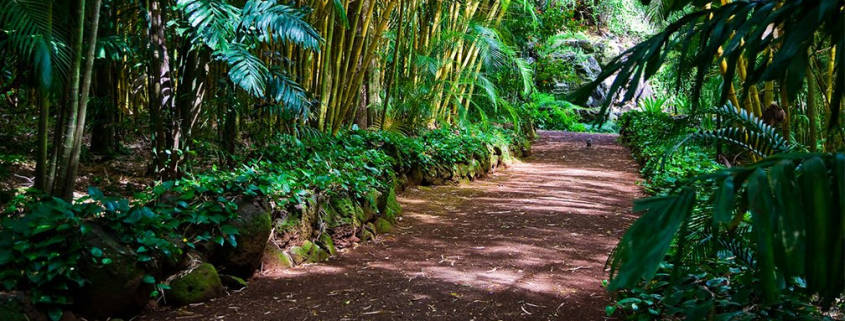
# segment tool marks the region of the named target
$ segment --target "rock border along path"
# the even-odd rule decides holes
[[[406,191],[399,199],[403,207],[402,221],[389,234],[345,252],[325,264],[315,264],[277,272],[257,278],[244,290],[216,300],[182,308],[148,312],[138,320],[560,320],[605,320],[604,308],[610,299],[600,284],[606,277],[604,266],[608,254],[636,217],[629,212],[633,200],[643,194],[636,185],[638,168],[627,149],[617,144],[615,135],[587,134],[541,131],[531,157],[483,180],[456,186],[420,187]],[[585,146],[588,138],[592,139],[592,148]]]

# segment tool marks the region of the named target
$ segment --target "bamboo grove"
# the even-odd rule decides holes
[[[134,1],[102,0],[50,1],[1,0],[0,13],[3,33],[0,40],[5,76],[2,87],[13,90],[13,104],[18,108],[33,108],[39,110],[36,187],[54,195],[71,198],[83,142],[90,143],[90,152],[105,154],[116,152],[127,135],[139,136],[150,143],[150,174],[168,180],[182,175],[204,159],[197,155],[209,139],[219,159],[233,159],[243,143],[263,143],[278,133],[298,135],[306,130],[335,134],[353,126],[410,132],[422,128],[450,126],[472,119],[487,120],[500,114],[516,119],[497,95],[493,74],[506,73],[523,78],[526,91],[531,87],[527,67],[499,37],[497,29],[510,5],[508,0],[445,1],[441,0],[317,0],[288,2],[272,0],[156,0]]]

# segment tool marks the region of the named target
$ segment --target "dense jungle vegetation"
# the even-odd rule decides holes
[[[241,288],[256,270],[271,263],[286,267],[325,261],[349,240],[364,241],[391,230],[401,210],[395,195],[407,187],[473,180],[528,153],[537,130],[617,133],[642,167],[643,188],[650,196],[632,206],[642,216],[629,228],[607,262],[608,317],[620,319],[756,320],[841,319],[845,298],[845,132],[842,111],[845,90],[845,0],[752,1],[414,0],[73,0],[0,0],[0,319],[11,320],[132,317],[151,302],[181,306],[220,296],[224,288]]]

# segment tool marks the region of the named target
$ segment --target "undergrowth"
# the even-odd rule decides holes
[[[63,311],[73,304],[73,293],[88,283],[79,266],[116,264],[108,252],[86,241],[95,228],[111,235],[122,245],[130,249],[139,266],[154,265],[163,260],[179,258],[187,249],[208,246],[237,246],[238,229],[229,223],[237,217],[237,201],[247,198],[265,198],[276,209],[292,208],[320,195],[337,196],[362,200],[371,196],[374,190],[384,191],[395,182],[398,173],[406,173],[413,168],[449,167],[476,158],[489,157],[494,148],[507,148],[524,145],[526,139],[507,129],[471,127],[463,129],[437,129],[412,137],[390,132],[348,131],[335,137],[315,134],[302,137],[278,136],[271,146],[251,152],[251,160],[233,169],[211,169],[203,173],[161,183],[131,198],[107,196],[92,186],[87,196],[71,202],[56,198],[45,198],[34,191],[18,195],[5,205],[0,223],[0,285],[7,291],[24,291],[33,303],[46,311],[53,320],[60,318]],[[157,275],[147,275],[142,280],[155,289],[150,296],[159,296],[167,287]],[[339,222],[347,218],[332,218]]]
[[[814,320],[825,319],[816,306],[809,303],[814,301],[801,291],[803,280],[781,280],[787,285],[775,304],[763,304],[759,290],[759,280],[751,250],[747,243],[751,241],[749,225],[739,221],[734,236],[727,238],[707,237],[707,222],[692,221],[682,237],[675,240],[669,254],[659,268],[653,280],[629,290],[617,291],[614,303],[606,307],[607,314],[629,320],[679,319],[694,320]],[[658,111],[633,111],[620,116],[621,139],[632,151],[635,158],[642,166],[643,186],[650,195],[663,195],[684,179],[705,174],[723,167],[713,160],[715,153],[711,147],[691,144],[667,156],[666,151],[673,150],[678,141],[694,130],[684,119],[677,119]],[[696,204],[693,214],[712,209],[708,198],[703,197]],[[697,195],[712,195],[713,186],[696,185]],[[679,246],[684,246],[688,254],[683,257],[676,255]],[[717,248],[715,257],[698,254]]]

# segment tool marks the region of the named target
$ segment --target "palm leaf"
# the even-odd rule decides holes
[[[206,45],[214,51],[219,50],[226,50],[230,41],[234,36],[234,29],[232,26],[232,21],[237,21],[241,10],[221,0],[177,0],[177,8],[183,11],[188,22],[193,29],[196,37],[200,39]]]
[[[62,36],[61,27],[56,25],[51,13],[52,1],[34,0],[0,0],[0,28],[8,33],[8,38],[5,42],[16,55],[31,61],[39,85],[46,88],[51,86],[54,74],[58,73],[61,77],[66,77],[70,66],[70,50]]]
[[[705,72],[719,63],[724,59],[728,60],[728,69],[724,78],[728,81],[733,81],[736,62],[741,55],[748,57],[764,57],[767,50],[773,49],[776,53],[771,64],[767,59],[751,60],[747,79],[743,84],[743,95],[747,95],[750,86],[761,82],[785,80],[785,87],[793,100],[801,90],[808,66],[806,56],[809,48],[815,40],[845,45],[845,21],[841,1],[833,0],[799,1],[758,1],[746,0],[732,2],[707,9],[698,9],[686,14],[664,30],[613,59],[606,67],[596,81],[590,83],[577,91],[573,96],[573,101],[584,102],[589,96],[606,78],[617,75],[610,89],[610,97],[623,88],[629,90],[624,100],[629,100],[639,85],[641,78],[648,79],[663,65],[667,53],[675,49],[685,53],[693,49],[691,64],[678,64],[678,75],[686,74],[692,70],[696,71],[691,99],[695,102],[699,100]],[[845,73],[841,67],[836,67],[837,79],[831,105],[831,128],[838,126],[841,101],[845,92]],[[702,5],[707,1],[668,1],[668,12],[677,11],[691,3]],[[783,26],[784,36],[776,37],[776,33],[767,31],[772,26]],[[723,86],[721,98],[723,104],[727,99],[727,86]],[[602,114],[607,115],[610,99],[604,101]]]
[[[843,282],[843,257],[842,250],[845,245],[845,228],[842,195],[845,188],[845,154],[818,154],[792,153],[773,156],[750,166],[725,169],[683,182],[671,195],[637,201],[635,211],[646,210],[645,214],[626,233],[609,260],[611,275],[610,289],[630,288],[652,278],[658,265],[664,258],[682,223],[692,218],[691,207],[697,200],[691,186],[715,181],[720,183],[714,193],[717,205],[711,213],[718,225],[727,222],[727,213],[745,214],[744,209],[749,209],[751,216],[751,229],[754,240],[753,266],[760,279],[760,288],[769,302],[775,299],[781,286],[780,280],[792,280],[795,276],[805,279],[807,294],[818,294],[823,300],[823,305],[827,306],[845,290]],[[745,197],[737,200],[732,196],[740,190],[745,190]],[[726,229],[718,233],[729,233],[732,229]]]
[[[256,0],[250,0],[245,5],[242,13],[241,22],[239,28],[242,32],[251,32],[251,30],[257,30],[261,35],[261,42],[278,41],[301,46],[307,49],[318,51],[322,42],[322,39],[317,31],[309,24],[304,20],[305,12],[301,9],[281,4],[277,4],[276,1]]]
[[[233,83],[234,83],[252,95],[260,97],[264,96],[267,80],[269,76],[269,71],[267,66],[257,57],[248,51],[244,45],[234,44],[227,49],[216,54],[219,58],[227,62],[230,68],[228,74]]]

